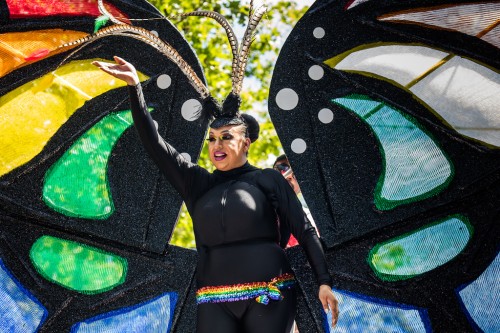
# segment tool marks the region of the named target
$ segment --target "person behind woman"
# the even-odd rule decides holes
[[[287,157],[284,153],[278,157],[273,164],[273,169],[279,171],[288,182],[294,191],[297,196],[308,219],[318,233],[319,237],[319,233],[318,231],[311,213],[303,196],[297,179],[294,172],[293,172]],[[292,234],[288,242],[287,247],[292,247],[298,245],[298,242]]]
[[[144,146],[163,174],[182,197],[192,218],[197,249],[199,254],[196,272],[197,294],[197,332],[232,332],[289,333],[296,311],[296,297],[292,270],[281,246],[288,239],[280,239],[279,221],[282,230],[290,230],[304,248],[319,282],[319,298],[325,310],[333,312],[333,326],[337,323],[338,303],[331,289],[331,282],[323,252],[315,231],[304,215],[300,204],[291,188],[283,177],[273,169],[259,169],[247,163],[247,155],[251,142],[258,138],[258,124],[253,117],[238,112],[234,117],[217,117],[211,124],[208,141],[210,159],[217,170],[212,173],[186,160],[169,144],[160,137],[154,121],[148,112],[137,73],[133,65],[116,56],[115,63],[97,62],[92,63],[105,72],[126,82],[128,86],[134,123]]]

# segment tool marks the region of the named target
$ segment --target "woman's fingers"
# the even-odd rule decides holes
[[[329,299],[329,305],[332,312],[332,327],[335,327],[338,321],[339,311],[338,306],[338,302],[334,295],[333,294],[332,292],[332,297],[330,301]]]
[[[134,72],[136,71],[134,66],[133,65],[122,58],[118,57],[119,56],[114,56],[114,59],[117,64],[125,70],[132,71],[130,72]]]
[[[115,62],[121,65],[126,65],[130,63],[127,63],[124,59],[117,56],[114,56],[114,58]]]
[[[115,66],[113,65],[108,64],[110,63],[99,62],[92,62],[93,65],[97,66],[97,67],[105,72],[114,76],[117,74],[115,70],[114,71],[112,66]]]
[[[335,327],[338,321],[339,310],[338,307],[338,302],[333,293],[334,292],[330,292],[325,303],[328,303],[325,307],[325,312],[327,312],[331,311],[332,319],[332,327]]]
[[[132,71],[133,66],[121,58],[114,56],[114,61],[115,59],[116,64],[105,62],[97,61],[93,61],[91,64],[96,66],[101,69],[106,70],[113,70],[117,72],[120,71],[124,71],[122,72],[128,71]]]
[[[338,301],[329,285],[321,285],[320,288],[319,297],[324,309],[325,313],[331,311],[332,319],[332,327],[335,327],[338,321],[339,311],[338,305]]]
[[[103,64],[105,63],[97,61],[92,61],[91,64],[98,67],[99,68],[103,68]]]
[[[105,72],[119,79],[125,81],[129,85],[136,85],[140,82],[136,71],[133,65],[127,62],[123,59],[117,56],[113,56],[116,63],[111,63],[98,61],[94,61],[91,63]]]

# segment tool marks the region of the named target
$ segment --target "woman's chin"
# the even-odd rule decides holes
[[[224,163],[224,161],[219,161],[212,159],[212,164],[214,165],[217,170],[224,171],[227,169],[227,163]]]
[[[217,170],[222,171],[227,171],[233,169],[227,165],[220,165],[218,166],[216,165]]]
[[[240,161],[236,162],[233,160],[232,162],[230,161],[226,158],[223,159],[218,161],[215,159],[211,159],[212,162],[216,169],[220,171],[227,171],[240,167],[245,164],[246,160],[244,161]]]

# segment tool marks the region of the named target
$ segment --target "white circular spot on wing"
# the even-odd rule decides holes
[[[318,27],[314,29],[313,32],[314,37],[320,39],[324,37],[325,35],[325,30],[323,29],[324,28]]]
[[[309,77],[314,80],[318,80],[322,78],[324,74],[324,71],[322,67],[318,65],[314,65],[309,68],[308,73]]]
[[[291,110],[295,108],[298,104],[299,97],[295,91],[289,88],[283,88],[277,93],[276,98],[276,102],[279,108],[283,109],[284,110]]]
[[[184,157],[187,161],[191,162],[191,157],[188,153],[184,152],[184,153],[179,154]]]
[[[303,139],[298,138],[294,140],[293,140],[291,144],[291,147],[292,151],[298,154],[300,154],[304,153],[307,148],[307,144],[306,143]]]
[[[166,89],[169,87],[170,87],[172,81],[170,76],[166,74],[161,74],[157,79],[157,84],[160,89]]]
[[[202,108],[201,104],[198,100],[194,99],[190,99],[185,102],[184,103],[181,108],[181,114],[184,119],[188,121],[193,121],[199,118],[201,114],[201,110]]]
[[[334,117],[333,113],[330,109],[324,108],[319,111],[318,116],[319,120],[323,123],[327,124],[333,121],[333,117]]]

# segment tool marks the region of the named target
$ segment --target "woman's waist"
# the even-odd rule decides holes
[[[223,250],[229,248],[234,250],[238,250],[240,248],[252,247],[257,246],[272,246],[270,247],[279,246],[279,245],[274,237],[268,236],[270,237],[262,236],[260,237],[251,237],[239,239],[235,238],[236,239],[227,240],[219,242],[220,243],[206,244],[202,245],[205,250],[213,252],[219,250]]]
[[[243,224],[235,226],[234,224],[225,224],[221,223],[208,223],[202,226],[195,225],[196,241],[198,245],[201,245],[211,249],[215,249],[220,247],[235,246],[239,246],[249,244],[274,243],[279,243],[279,233],[275,226],[274,229],[267,227],[262,223],[256,224],[255,222],[252,228],[245,227]]]
[[[245,283],[222,285],[204,286],[197,289],[196,296],[198,304],[207,303],[216,303],[242,301],[250,299],[255,299],[258,303],[267,304],[272,300],[277,301],[284,299],[280,291],[292,288],[295,284],[295,279],[293,274],[289,273],[285,273],[276,277],[275,277],[269,281],[264,281]]]
[[[197,279],[203,286],[263,281],[267,281],[282,274],[292,272],[284,251],[279,245],[274,242],[253,242],[227,244],[220,246],[206,248],[200,253],[197,274]]]
[[[201,246],[202,250],[200,254],[200,260],[205,260],[209,263],[214,263],[220,260],[226,262],[230,262],[246,260],[251,261],[273,260],[276,258],[286,258],[284,251],[275,240],[267,238],[254,238],[228,242],[207,246],[209,245]]]

